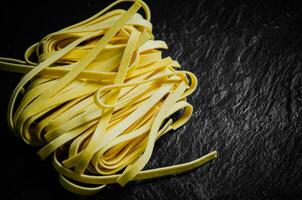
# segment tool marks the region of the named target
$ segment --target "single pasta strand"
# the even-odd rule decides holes
[[[8,108],[8,123],[11,130],[28,144],[42,147],[38,153],[42,160],[53,154],[53,165],[59,174],[59,180],[63,187],[72,192],[81,195],[92,195],[98,193],[108,184],[119,183],[122,187],[132,180],[141,180],[181,173],[194,169],[217,157],[217,150],[195,160],[184,163],[155,169],[143,170],[151,157],[155,142],[163,135],[184,125],[190,118],[194,108],[186,101],[186,97],[192,93],[197,86],[197,78],[193,73],[179,70],[180,66],[178,62],[169,57],[163,58],[160,49],[168,49],[165,41],[155,40],[152,32],[151,15],[148,6],[141,0],[118,0],[88,19],[45,36],[41,41],[30,46],[25,53],[25,61],[16,59],[0,57],[0,69],[25,74],[16,87],[12,94]],[[113,8],[121,2],[134,2],[128,10]],[[182,111],[181,116],[174,121],[170,117],[178,111]],[[16,100],[22,91],[24,94],[17,107]],[[145,13],[145,18],[137,12],[141,7]],[[30,59],[34,53],[39,58],[37,62]]]

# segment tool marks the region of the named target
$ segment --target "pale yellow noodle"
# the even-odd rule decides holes
[[[45,36],[41,41],[28,48],[25,53],[25,61],[7,58],[0,58],[0,69],[14,72],[25,73],[13,92],[8,106],[8,122],[12,131],[30,145],[42,146],[38,154],[43,160],[52,154],[54,168],[58,171],[60,183],[69,191],[82,195],[89,195],[97,193],[108,184],[118,183],[122,186],[133,180],[147,179],[184,172],[195,168],[217,157],[216,150],[191,162],[155,169],[143,170],[151,157],[155,142],[163,135],[171,130],[175,130],[187,122],[191,116],[193,107],[186,101],[186,97],[194,91],[197,85],[197,80],[194,74],[190,72],[177,70],[180,66],[178,62],[169,57],[162,58],[161,49],[166,49],[168,45],[163,41],[155,40],[152,32],[151,15],[148,6],[141,0],[120,0],[113,3],[103,10],[92,17],[81,22]],[[116,5],[125,1],[134,3],[128,10],[118,9],[112,9]],[[171,115],[183,109],[182,115],[175,121],[171,120]],[[15,105],[20,92],[26,90],[18,106]],[[30,60],[34,53],[38,57],[38,62]],[[145,18],[138,11],[141,7],[145,11]]]

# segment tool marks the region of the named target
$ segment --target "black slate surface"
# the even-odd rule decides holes
[[[5,117],[8,98],[21,75],[0,71],[1,113],[0,123],[1,137],[0,143],[1,163],[1,199],[203,199],[302,199],[302,65],[302,33],[301,16],[302,6],[301,1],[242,1],[210,0],[192,1],[154,0],[148,2],[151,8],[156,38],[165,40],[170,48],[166,53],[179,61],[184,69],[192,71],[198,76],[199,82],[198,90],[189,98],[195,109],[192,119],[182,128],[163,137],[157,144],[152,158],[147,167],[150,168],[175,164],[195,159],[213,150],[219,150],[219,158],[198,169],[186,174],[140,182],[133,182],[122,188],[117,185],[112,185],[96,196],[88,197],[80,197],[63,190],[57,180],[56,173],[48,162],[40,161],[33,149],[11,135],[7,127]],[[93,0],[73,2],[69,4],[65,2],[45,1],[38,3],[28,1],[22,2],[13,0],[6,2],[1,2],[0,11],[1,39],[0,56],[21,58],[26,47],[38,40],[48,33],[83,19],[97,12],[110,2]]]

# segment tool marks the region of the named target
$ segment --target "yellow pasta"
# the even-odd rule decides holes
[[[25,53],[25,61],[7,58],[0,58],[0,69],[14,72],[25,73],[13,92],[8,106],[8,120],[9,126],[14,133],[28,144],[41,147],[38,153],[42,160],[53,154],[53,166],[58,171],[60,183],[68,190],[74,193],[82,195],[91,195],[100,191],[108,184],[119,183],[122,187],[130,181],[146,179],[180,173],[196,168],[217,157],[216,150],[191,162],[155,169],[143,170],[151,157],[155,142],[165,134],[180,127],[188,121],[192,113],[193,107],[186,101],[186,97],[194,91],[197,85],[197,79],[193,73],[179,70],[180,66],[178,62],[169,57],[163,58],[160,50],[168,48],[165,42],[154,39],[148,6],[141,0],[120,0],[114,2],[100,12],[86,20],[45,36],[41,41],[28,48]],[[113,8],[118,4],[125,1],[133,3],[128,10]],[[173,121],[170,116],[182,109],[182,114],[177,120]],[[23,96],[21,102],[15,101],[21,92]],[[144,11],[145,17],[137,12],[141,7]],[[30,59],[34,53],[38,58],[36,62]]]

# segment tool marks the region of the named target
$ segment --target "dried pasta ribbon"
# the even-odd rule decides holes
[[[152,32],[151,15],[148,7],[142,0],[118,0],[88,19],[45,36],[41,41],[29,47],[25,53],[25,61],[0,57],[0,69],[25,74],[16,87],[12,94],[8,108],[8,123],[11,130],[28,144],[41,147],[38,153],[42,160],[53,154],[53,166],[58,171],[60,183],[68,190],[74,193],[82,195],[91,195],[100,191],[108,184],[118,183],[122,186],[126,185],[129,181],[147,179],[185,172],[196,168],[217,157],[216,150],[191,162],[154,169],[143,170],[152,155],[155,142],[163,135],[184,125],[192,115],[193,107],[186,101],[186,97],[194,91],[197,85],[197,77],[191,72],[176,70],[181,67],[178,62],[169,57],[163,58],[160,50],[168,48],[164,41],[155,40]],[[118,4],[123,2],[134,2],[128,10],[113,8]],[[180,117],[173,122],[172,115],[182,110]],[[145,18],[138,12],[141,7],[145,11]],[[16,105],[20,93],[24,94],[20,102]],[[32,60],[33,55],[37,56],[37,61]]]

